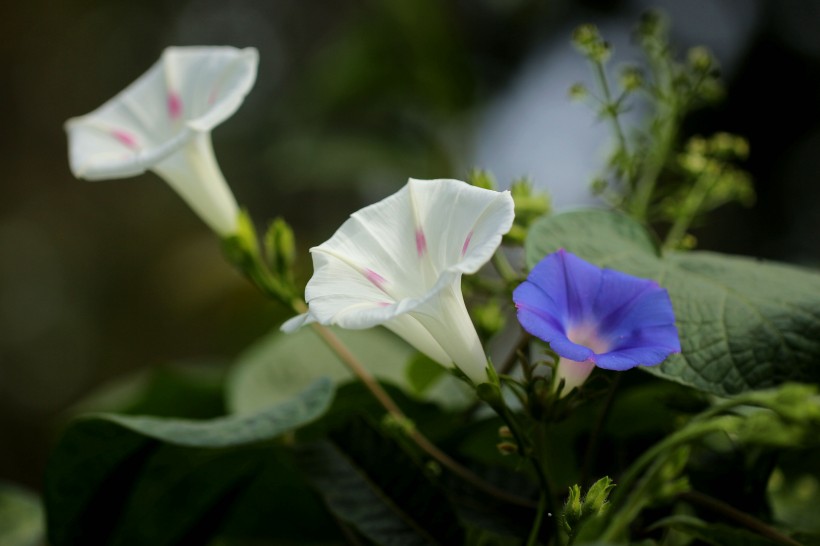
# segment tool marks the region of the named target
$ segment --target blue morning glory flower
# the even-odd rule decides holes
[[[672,305],[667,291],[652,280],[642,279],[617,271],[599,268],[562,249],[545,257],[531,271],[526,281],[517,287],[513,294],[519,321],[526,331],[548,343],[553,351],[560,356],[558,375],[566,380],[566,392],[584,381],[594,366],[612,370],[625,370],[638,366],[658,365],[670,355],[681,351]]]

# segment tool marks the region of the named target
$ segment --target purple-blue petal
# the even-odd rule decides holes
[[[657,365],[673,353],[680,352],[680,345],[672,307],[667,291],[653,281],[639,278],[617,271],[599,268],[565,251],[561,250],[547,256],[535,266],[526,280],[513,293],[519,320],[526,331],[550,344],[551,348],[562,357],[577,361],[594,361],[599,367],[616,370],[624,370],[640,365],[648,366]],[[606,352],[596,354],[591,349],[573,342],[568,337],[569,329],[581,325],[592,325],[598,338],[609,346]]]

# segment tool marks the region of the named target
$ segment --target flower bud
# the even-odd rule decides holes
[[[590,487],[584,500],[584,511],[585,515],[594,516],[599,515],[605,511],[609,493],[615,486],[615,485],[609,477],[603,477]]]
[[[643,74],[637,67],[631,66],[623,68],[620,74],[620,83],[623,89],[628,92],[634,91],[642,87],[644,83]]]
[[[603,40],[596,26],[591,24],[585,24],[576,28],[573,34],[572,42],[575,47],[594,62],[606,62],[611,54],[611,48],[609,44]]]
[[[687,53],[687,61],[690,67],[695,71],[699,73],[704,73],[708,72],[715,67],[716,64],[714,58],[709,49],[703,46],[697,46],[690,49]]]
[[[568,90],[568,95],[571,100],[576,101],[580,101],[586,98],[589,94],[588,90],[584,84],[579,82],[572,85]]]
[[[291,269],[295,261],[296,251],[295,239],[292,229],[283,218],[277,217],[270,224],[264,240],[265,251],[268,264],[271,270],[277,277],[285,279],[291,277]]]
[[[499,452],[503,455],[510,455],[518,453],[518,446],[511,442],[505,441],[501,441],[496,446]]]
[[[489,171],[482,169],[475,168],[470,171],[467,178],[467,182],[472,185],[483,189],[492,190],[496,190],[496,184],[492,175]]]
[[[601,37],[597,27],[592,24],[584,24],[577,27],[573,33],[572,38],[573,45],[574,45],[579,49],[586,52],[588,48],[601,41]]]

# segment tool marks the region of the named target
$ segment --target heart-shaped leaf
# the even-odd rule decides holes
[[[582,210],[544,217],[532,226],[526,244],[527,265],[531,268],[546,255],[562,247],[597,265],[656,280],[669,291],[675,310],[683,353],[671,357],[658,366],[644,369],[659,376],[722,396],[734,394],[747,390],[771,387],[786,381],[820,382],[820,275],[795,267],[709,252],[671,252],[662,255],[650,234],[641,225],[625,215],[601,210]]]

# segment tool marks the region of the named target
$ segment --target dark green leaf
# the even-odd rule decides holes
[[[97,414],[86,417],[86,419],[104,420],[132,430],[145,436],[176,445],[200,447],[223,447],[255,442],[273,438],[285,432],[306,424],[321,416],[329,406],[333,396],[333,384],[328,378],[321,377],[316,380],[296,397],[276,404],[259,413],[224,417],[208,420],[194,420],[112,414]]]
[[[641,225],[624,215],[600,210],[585,210],[544,217],[533,225],[526,244],[527,263],[531,267],[551,252],[564,248],[593,263],[641,277],[655,279],[669,291],[675,309],[683,354],[674,355],[658,366],[644,369],[659,376],[723,396],[776,385],[786,381],[820,382],[820,275],[799,268],[707,252],[674,252],[661,256],[652,238]]]
[[[211,418],[224,414],[224,384],[227,367],[225,362],[209,360],[192,360],[172,363],[138,371],[105,384],[85,397],[68,411],[71,417],[84,414],[101,412],[197,418]]]
[[[328,507],[337,517],[351,525],[369,539],[383,546],[440,545],[463,544],[464,534],[452,507],[441,489],[431,482],[423,470],[393,441],[387,439],[362,421],[356,421],[351,425],[332,435],[332,441],[316,442],[300,447],[298,463],[309,480],[324,499]]]
[[[667,517],[653,525],[653,527],[666,527],[679,531],[713,546],[772,546],[780,543],[745,529],[732,527],[717,523],[707,523],[695,517],[682,515]]]
[[[80,544],[84,545],[201,544],[201,539],[216,532],[231,505],[273,458],[271,447],[258,443],[305,424],[322,414],[333,398],[330,380],[319,379],[297,399],[281,403],[255,415],[200,421],[114,415],[98,415],[75,420],[53,452],[47,469],[45,499],[49,517],[49,540],[56,546]]]

